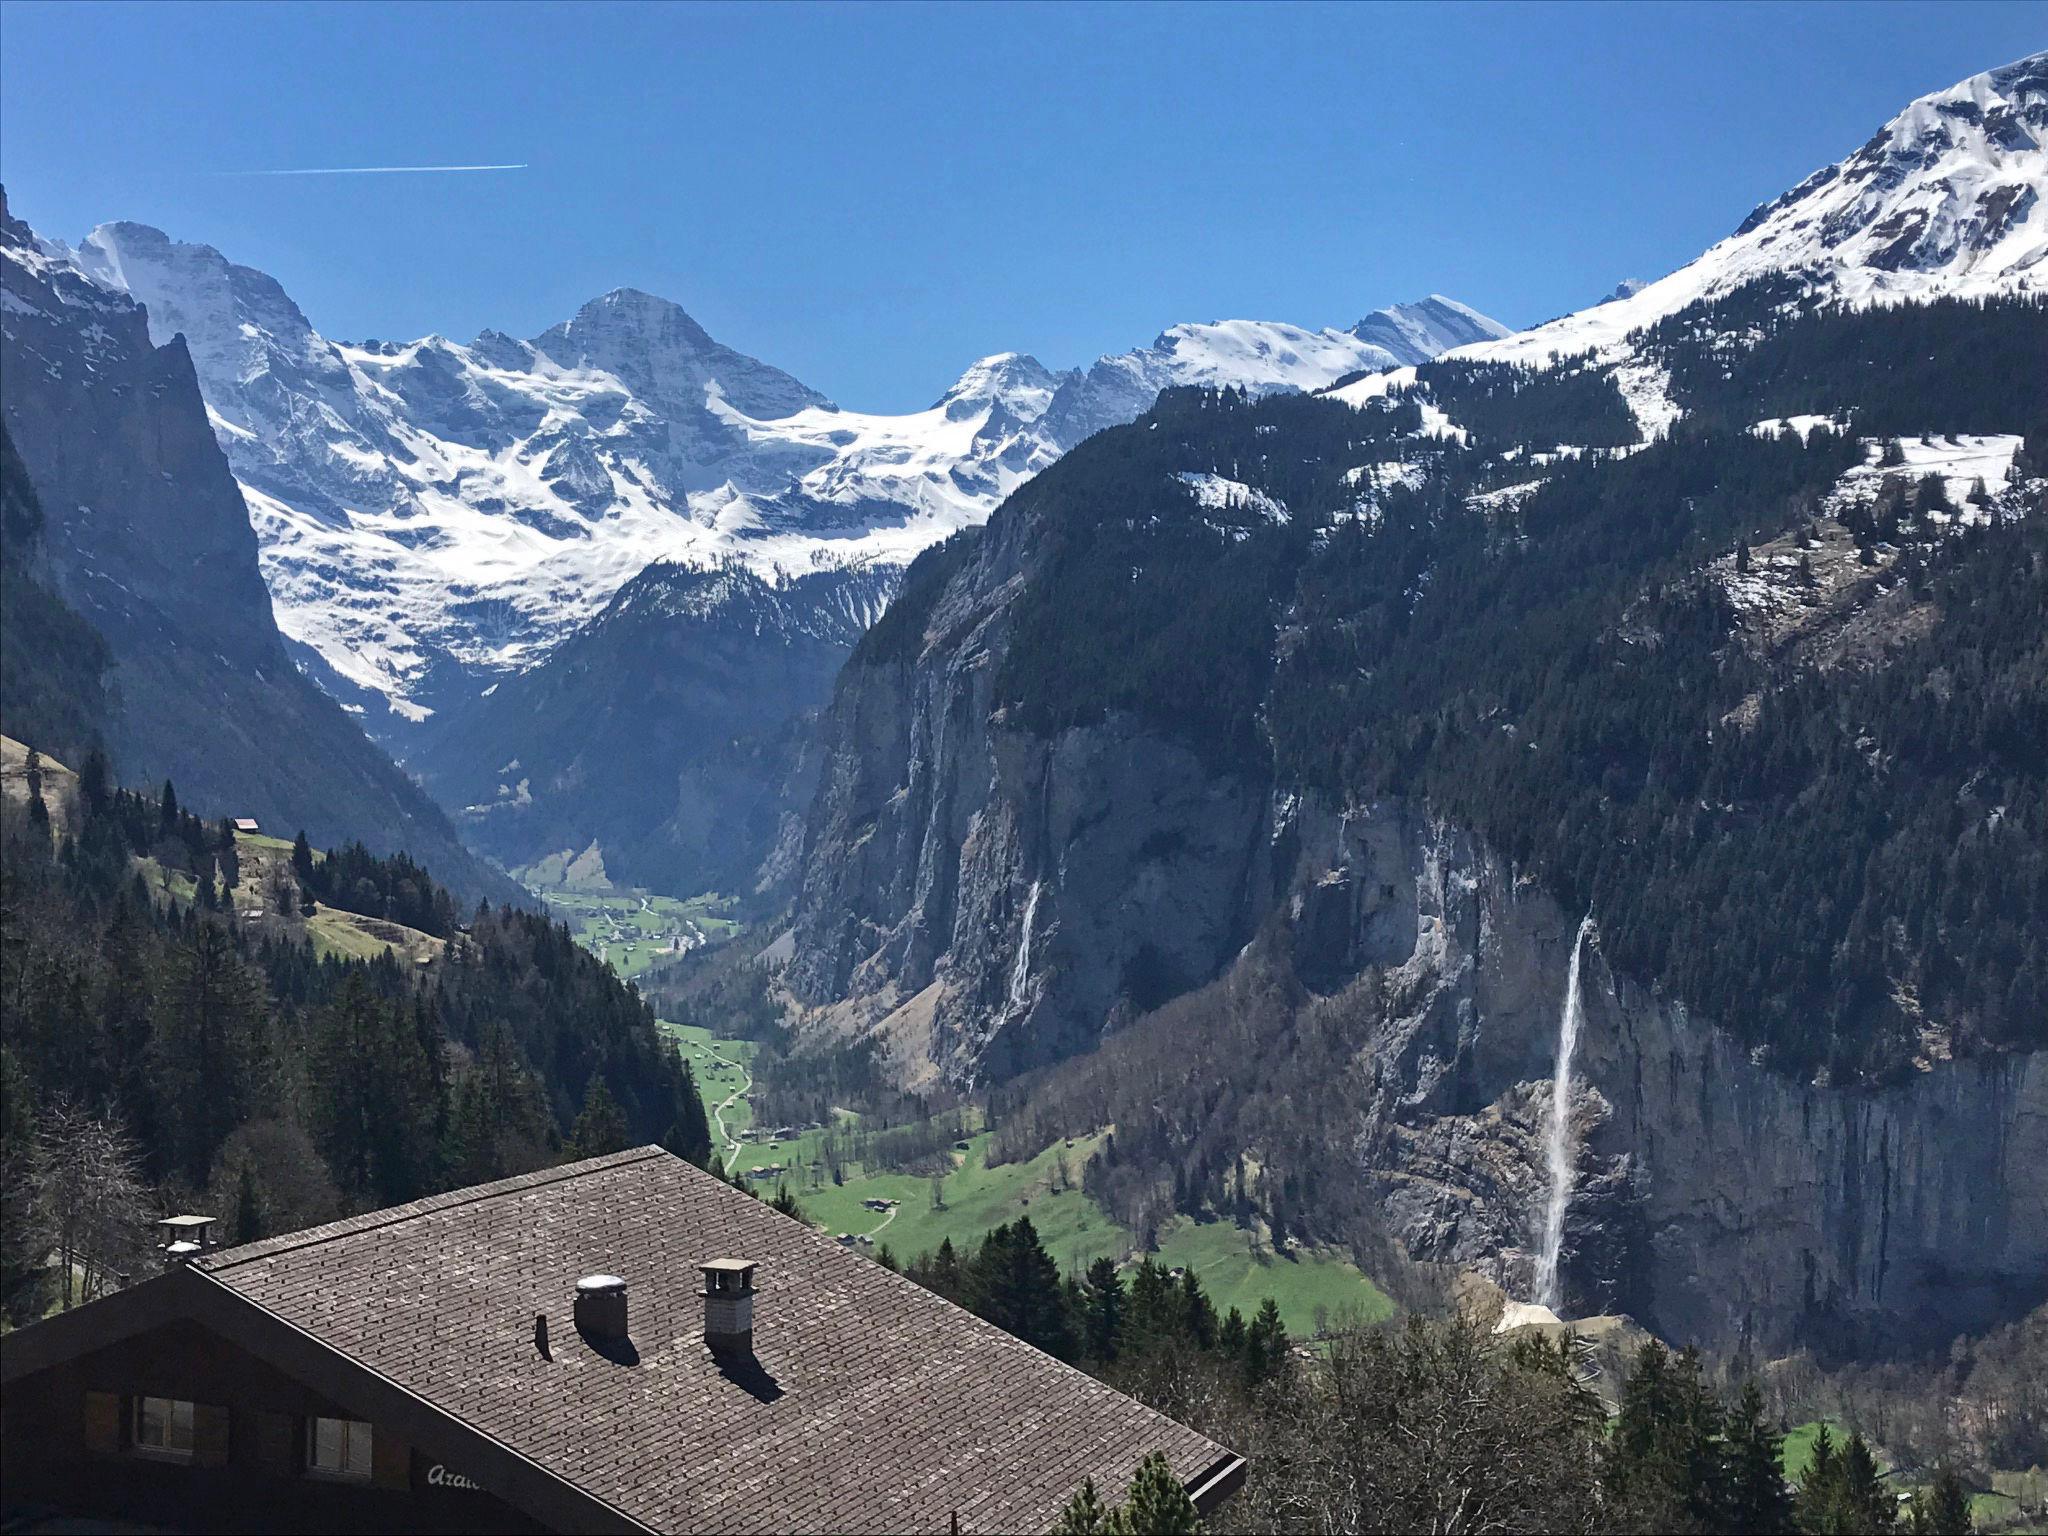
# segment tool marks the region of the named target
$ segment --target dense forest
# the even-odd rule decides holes
[[[1939,477],[1891,475],[1873,501],[1832,501],[1844,473],[1867,463],[1866,429],[2027,433],[2016,474],[2048,458],[2048,370],[2048,307],[2034,299],[1792,313],[1763,285],[1666,321],[1645,341],[1697,418],[1624,453],[1613,380],[1581,364],[1538,374],[1499,365],[1429,364],[1411,396],[1361,411],[1323,400],[1172,392],[1137,426],[1094,439],[1014,496],[998,516],[1030,518],[1038,535],[996,687],[1017,720],[1042,733],[1124,712],[1199,752],[1220,771],[1354,801],[1416,794],[1540,877],[1567,911],[1597,910],[1611,959],[1755,1044],[1783,1071],[1847,1082],[1884,1080],[1908,1068],[1931,1020],[1950,1052],[2048,1044],[2048,654],[2048,547],[2027,481],[1979,487],[1958,507]],[[1726,580],[1767,544],[1798,558],[1769,601],[1798,614],[1840,601],[1843,617],[1869,610],[1889,636],[1876,654],[1839,664],[1820,645],[1783,645],[1732,601]],[[1482,452],[1409,436],[1422,397],[1472,417]],[[1194,468],[1240,483],[1284,508],[1276,518],[1249,497],[1208,505],[1184,481]],[[1505,435],[1589,448],[1540,467],[1497,459]],[[1837,599],[1812,573],[1844,528],[1858,562]],[[1751,430],[1771,410],[1847,421],[1800,434]],[[962,556],[951,548],[906,582],[906,597],[928,590]],[[1429,477],[1381,472],[1420,453]]]
[[[146,1265],[146,1220],[172,1206],[217,1214],[226,1240],[241,1241],[576,1157],[656,1140],[701,1165],[709,1160],[709,1127],[689,1068],[659,1034],[645,1002],[558,925],[523,910],[480,905],[466,924],[453,922],[451,900],[417,864],[349,849],[316,861],[301,839],[297,865],[309,878],[280,904],[249,891],[232,829],[179,806],[172,785],[151,796],[111,787],[104,758],[94,752],[63,802],[52,806],[35,780],[26,803],[9,801],[0,830],[0,1086],[4,1090],[5,1308],[15,1319],[41,1314],[55,1286],[89,1295]],[[296,909],[311,909],[324,902],[391,922],[398,911],[447,936],[430,963],[319,954]],[[46,1269],[53,1248],[73,1262]]]

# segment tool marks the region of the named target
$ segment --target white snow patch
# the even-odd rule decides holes
[[[1291,513],[1284,504],[1264,492],[1243,483],[1208,472],[1183,471],[1175,477],[1191,489],[1198,504],[1207,509],[1255,513],[1274,523],[1285,524],[1291,520]]]

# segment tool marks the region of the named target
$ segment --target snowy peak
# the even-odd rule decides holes
[[[1671,275],[1532,330],[1462,350],[1460,356],[1539,365],[1590,350],[1612,360],[1626,352],[1628,335],[1704,299],[1718,298],[1759,279],[1784,276],[1802,282],[1818,297],[1854,304],[2048,291],[2048,60],[2043,52],[1913,101],[1858,150],[1751,213],[1735,233]]]
[[[657,561],[624,585],[584,633],[632,622],[690,623],[790,642],[801,638],[851,646],[878,617],[894,594],[902,574],[898,568],[859,566],[810,573],[800,577],[767,579],[735,561],[704,567]]]
[[[1058,374],[1023,352],[982,357],[928,410],[892,416],[843,410],[787,373],[721,344],[680,305],[634,288],[616,288],[530,341],[488,329],[467,345],[441,338],[341,343],[323,338],[273,278],[146,226],[114,223],[97,228],[76,253],[19,231],[20,260],[50,269],[70,290],[117,305],[161,342],[185,335],[217,437],[244,492],[280,630],[319,658],[318,672],[353,701],[389,703],[364,721],[376,733],[473,697],[475,680],[533,666],[655,564],[673,593],[703,585],[679,574],[741,562],[778,594],[783,572],[887,571],[838,584],[816,579],[769,605],[802,616],[844,600],[839,622],[876,614],[899,570],[924,547],[985,518],[1004,497],[1091,433],[1135,419],[1174,384],[1308,390],[1398,355],[1348,333],[1247,320],[1172,327],[1149,347]],[[1418,349],[1448,341],[1462,307],[1437,299],[1383,314],[1429,310],[1402,334]],[[726,573],[716,601],[759,610],[758,593]]]
[[[707,393],[756,420],[771,420],[831,402],[790,375],[718,343],[680,305],[636,289],[622,287],[590,301],[573,318],[534,338],[534,347],[563,369],[600,371],[614,375],[641,396],[680,409],[703,409]]]
[[[1347,334],[1387,353],[1395,362],[1389,366],[1415,366],[1455,347],[1507,336],[1510,329],[1469,307],[1439,294],[1431,294],[1421,301],[1378,309],[1352,326]]]
[[[1853,155],[1751,214],[1735,237],[1755,236],[1757,248],[1827,251],[1840,266],[1866,270],[1873,292],[1887,289],[1886,274],[1924,274],[1964,283],[1980,274],[1994,282],[2034,271],[2048,255],[2048,223],[2038,217],[2048,135],[2048,52],[1980,75],[1913,102]]]
[[[998,406],[1019,424],[1037,421],[1048,407],[1061,380],[1035,358],[1025,353],[1005,352],[982,358],[969,367],[936,404],[952,421],[965,420],[986,409]]]
[[[1175,385],[1212,387],[1235,386],[1257,392],[1283,389],[1312,390],[1361,367],[1389,366],[1392,354],[1347,332],[1325,329],[1316,332],[1284,323],[1226,319],[1206,324],[1178,324],[1160,335],[1150,349],[1125,355],[1139,368],[1162,375]]]

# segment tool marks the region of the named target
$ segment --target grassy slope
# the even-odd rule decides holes
[[[241,879],[227,897],[236,913],[260,909],[264,916],[247,922],[301,933],[312,942],[317,956],[370,959],[393,947],[405,958],[438,958],[445,948],[443,940],[405,926],[319,904],[310,920],[269,911],[267,884],[272,867],[288,864],[293,844],[286,839],[238,832],[236,838]],[[194,898],[197,882],[184,872],[164,869],[154,858],[144,857],[134,861],[150,892],[188,905]]]

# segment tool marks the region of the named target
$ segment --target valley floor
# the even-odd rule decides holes
[[[663,1022],[662,1028],[692,1065],[721,1156],[767,1198],[786,1186],[811,1222],[872,1256],[885,1245],[904,1263],[949,1241],[968,1251],[991,1229],[1027,1215],[1062,1270],[1078,1272],[1100,1257],[1129,1263],[1142,1251],[1137,1235],[1110,1218],[1081,1187],[1082,1169],[1099,1144],[1099,1135],[1055,1144],[1024,1163],[988,1164],[989,1132],[979,1131],[953,1144],[949,1171],[941,1177],[840,1162],[835,1179],[824,1126],[756,1129],[747,1096],[754,1043],[717,1037],[704,1028]],[[1195,1222],[1182,1216],[1160,1231],[1154,1259],[1168,1269],[1193,1269],[1220,1313],[1234,1306],[1249,1318],[1270,1295],[1292,1334],[1307,1335],[1344,1320],[1374,1321],[1393,1314],[1394,1304],[1371,1280],[1336,1250],[1298,1249],[1276,1254],[1252,1233],[1225,1221]],[[859,1117],[842,1110],[839,1130],[856,1128]],[[780,1128],[796,1133],[784,1139],[771,1133]]]

